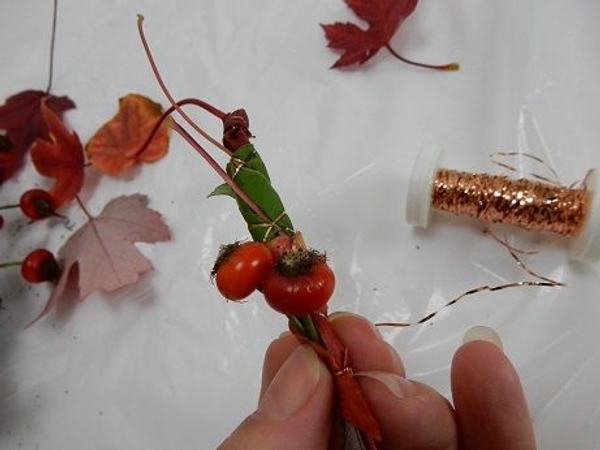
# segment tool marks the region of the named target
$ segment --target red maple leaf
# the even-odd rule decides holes
[[[43,100],[40,110],[48,130],[49,140],[38,138],[30,149],[33,163],[40,174],[56,179],[54,186],[49,191],[54,201],[54,206],[58,207],[71,200],[79,193],[84,181],[84,162],[83,147],[77,134],[69,132],[60,118],[47,105]]]
[[[152,269],[150,261],[139,252],[133,243],[138,242],[152,243],[170,240],[170,231],[159,213],[147,207],[148,200],[146,196],[139,194],[117,197],[109,202],[98,216],[89,216],[89,220],[69,238],[58,252],[57,258],[61,269],[61,275],[48,301],[39,316],[31,324],[40,319],[60,303],[69,303],[73,298],[83,300],[94,291],[103,290],[109,292],[134,283],[138,280],[140,275]]]
[[[331,24],[321,24],[328,42],[328,47],[342,51],[342,55],[333,63],[332,68],[338,68],[356,64],[361,65],[370,59],[381,49],[385,47],[397,58],[407,63],[423,67],[444,70],[458,70],[458,65],[454,63],[442,65],[432,65],[415,62],[402,57],[394,51],[389,42],[405,19],[413,12],[417,4],[417,0],[345,0],[346,4],[352,9],[357,16],[368,24],[368,28],[364,29],[353,23],[348,22],[344,23],[338,22]]]
[[[21,168],[25,154],[29,148],[37,138],[48,139],[48,129],[42,116],[41,109],[42,101],[46,102],[46,106],[60,117],[64,111],[75,107],[74,101],[65,96],[58,97],[39,90],[26,90],[9,97],[4,105],[0,105],[0,129],[4,130],[6,139],[10,142],[10,149],[2,151],[0,149],[0,184],[11,177]]]

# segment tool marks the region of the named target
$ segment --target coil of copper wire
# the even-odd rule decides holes
[[[573,260],[591,262],[600,260],[600,195],[595,195],[597,175],[595,168],[589,171],[583,187],[572,188],[526,178],[514,179],[501,175],[467,172],[437,167],[442,150],[436,147],[430,147],[423,150],[415,162],[408,190],[406,216],[409,223],[417,227],[426,228],[429,224],[432,211],[437,210],[471,217],[489,223],[500,223],[525,229],[554,233],[571,239],[569,256]]]

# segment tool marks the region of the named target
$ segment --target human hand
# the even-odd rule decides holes
[[[484,340],[473,340],[462,345],[454,355],[451,371],[453,406],[441,395],[427,385],[406,379],[404,366],[396,351],[382,339],[375,327],[362,317],[345,313],[331,315],[331,324],[348,349],[355,373],[371,373],[357,378],[380,426],[383,440],[378,445],[378,449],[420,450],[536,450],[535,440],[525,398],[515,369],[499,347]],[[312,450],[333,448],[338,426],[332,425],[334,393],[331,374],[309,346],[300,345],[294,335],[286,334],[272,342],[266,353],[258,408],[221,445],[218,450]]]

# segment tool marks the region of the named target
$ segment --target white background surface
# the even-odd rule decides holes
[[[198,96],[225,110],[246,107],[257,146],[297,228],[302,230],[311,246],[328,252],[339,283],[330,309],[356,311],[375,321],[416,320],[472,287],[527,279],[500,245],[481,232],[482,224],[437,215],[427,232],[415,232],[404,220],[405,193],[412,163],[423,144],[445,146],[444,167],[496,173],[488,154],[498,150],[526,150],[552,161],[567,184],[581,179],[589,168],[600,165],[597,142],[600,113],[599,3],[594,0],[567,2],[555,0],[487,2],[463,0],[421,2],[391,43],[401,54],[423,62],[461,62],[459,73],[437,73],[404,65],[383,51],[361,68],[343,71],[328,70],[338,55],[327,49],[319,23],[356,19],[340,0],[92,1],[60,1],[53,93],[69,95],[78,106],[66,118],[84,141],[115,112],[118,97],[136,91],[165,102],[149,70],[136,33],[135,13],[145,14],[147,35],[167,83],[177,97]],[[242,305],[223,302],[208,278],[219,244],[248,236],[232,200],[204,197],[220,181],[182,141],[174,136],[167,158],[118,177],[90,176],[81,196],[95,214],[109,199],[122,194],[145,192],[173,230],[173,242],[140,247],[157,268],[136,285],[112,295],[92,295],[66,319],[51,315],[27,331],[22,327],[43,307],[49,287],[27,287],[11,271],[0,272],[0,293],[6,309],[0,312],[0,449],[186,449],[215,447],[255,406],[263,353],[271,339],[285,329],[286,323],[257,296]],[[542,250],[525,261],[536,271],[568,284],[564,289],[526,288],[474,295],[422,326],[383,332],[403,357],[410,377],[431,384],[449,396],[449,363],[467,328],[486,324],[497,329],[524,383],[541,449],[599,449],[600,392],[598,267],[569,264],[565,243],[533,238],[526,243]],[[0,4],[0,99],[26,88],[45,88],[52,2],[4,0]],[[17,258],[41,243],[56,251],[70,232],[59,222],[31,225],[7,214],[0,242],[3,259]],[[45,183],[27,169],[0,190],[0,203],[11,202],[34,183]],[[218,137],[221,124],[200,113],[199,122]],[[81,224],[83,217],[75,206],[65,211],[72,223]]]

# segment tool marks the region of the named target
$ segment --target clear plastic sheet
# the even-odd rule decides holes
[[[566,183],[582,179],[588,169],[600,165],[597,143],[600,108],[599,2],[592,0],[569,2],[546,0],[483,2],[463,0],[421,2],[391,42],[400,53],[425,62],[461,62],[461,71],[441,74],[404,65],[383,51],[360,69],[337,71],[327,69],[338,56],[327,49],[319,24],[354,18],[340,0],[262,1],[225,0],[185,1],[60,0],[53,92],[72,96],[78,107],[66,116],[84,141],[116,109],[117,98],[136,91],[164,101],[152,76],[135,31],[136,12],[145,14],[148,37],[165,80],[177,97],[198,96],[226,110],[246,107],[255,139],[292,218],[312,246],[327,251],[339,281],[331,309],[356,311],[375,321],[415,320],[471,288],[526,278],[502,246],[483,233],[481,223],[437,215],[428,231],[414,231],[404,220],[405,193],[413,161],[424,144],[445,146],[444,165],[454,169],[495,172],[503,170],[489,162],[490,152],[521,149],[545,157]],[[22,327],[39,311],[48,295],[48,286],[28,287],[7,270],[0,274],[0,292],[5,310],[0,311],[0,448],[5,449],[186,449],[215,447],[256,405],[263,353],[271,339],[285,329],[286,323],[257,296],[242,304],[225,303],[208,280],[219,244],[248,236],[231,201],[204,197],[220,181],[182,141],[174,136],[168,158],[119,177],[90,177],[81,197],[93,213],[118,194],[141,192],[150,196],[150,206],[162,212],[173,233],[173,242],[139,246],[156,268],[135,285],[110,295],[94,294],[63,318],[51,315],[28,330]],[[600,405],[598,265],[573,264],[567,260],[567,243],[518,234],[519,243],[541,250],[525,260],[536,271],[568,284],[563,288],[521,288],[471,296],[425,325],[383,332],[403,357],[410,377],[432,385],[449,397],[449,363],[466,329],[477,324],[495,327],[522,377],[541,449],[598,448]],[[1,99],[26,88],[45,87],[52,2],[4,0],[0,5]],[[8,217],[0,239],[2,259],[14,258],[41,244],[56,251],[69,233],[63,225],[30,224]],[[0,204],[11,201],[33,183],[44,184],[29,168],[0,190]],[[218,137],[220,124],[199,113],[199,122]],[[65,212],[72,226],[84,220],[76,206]]]

